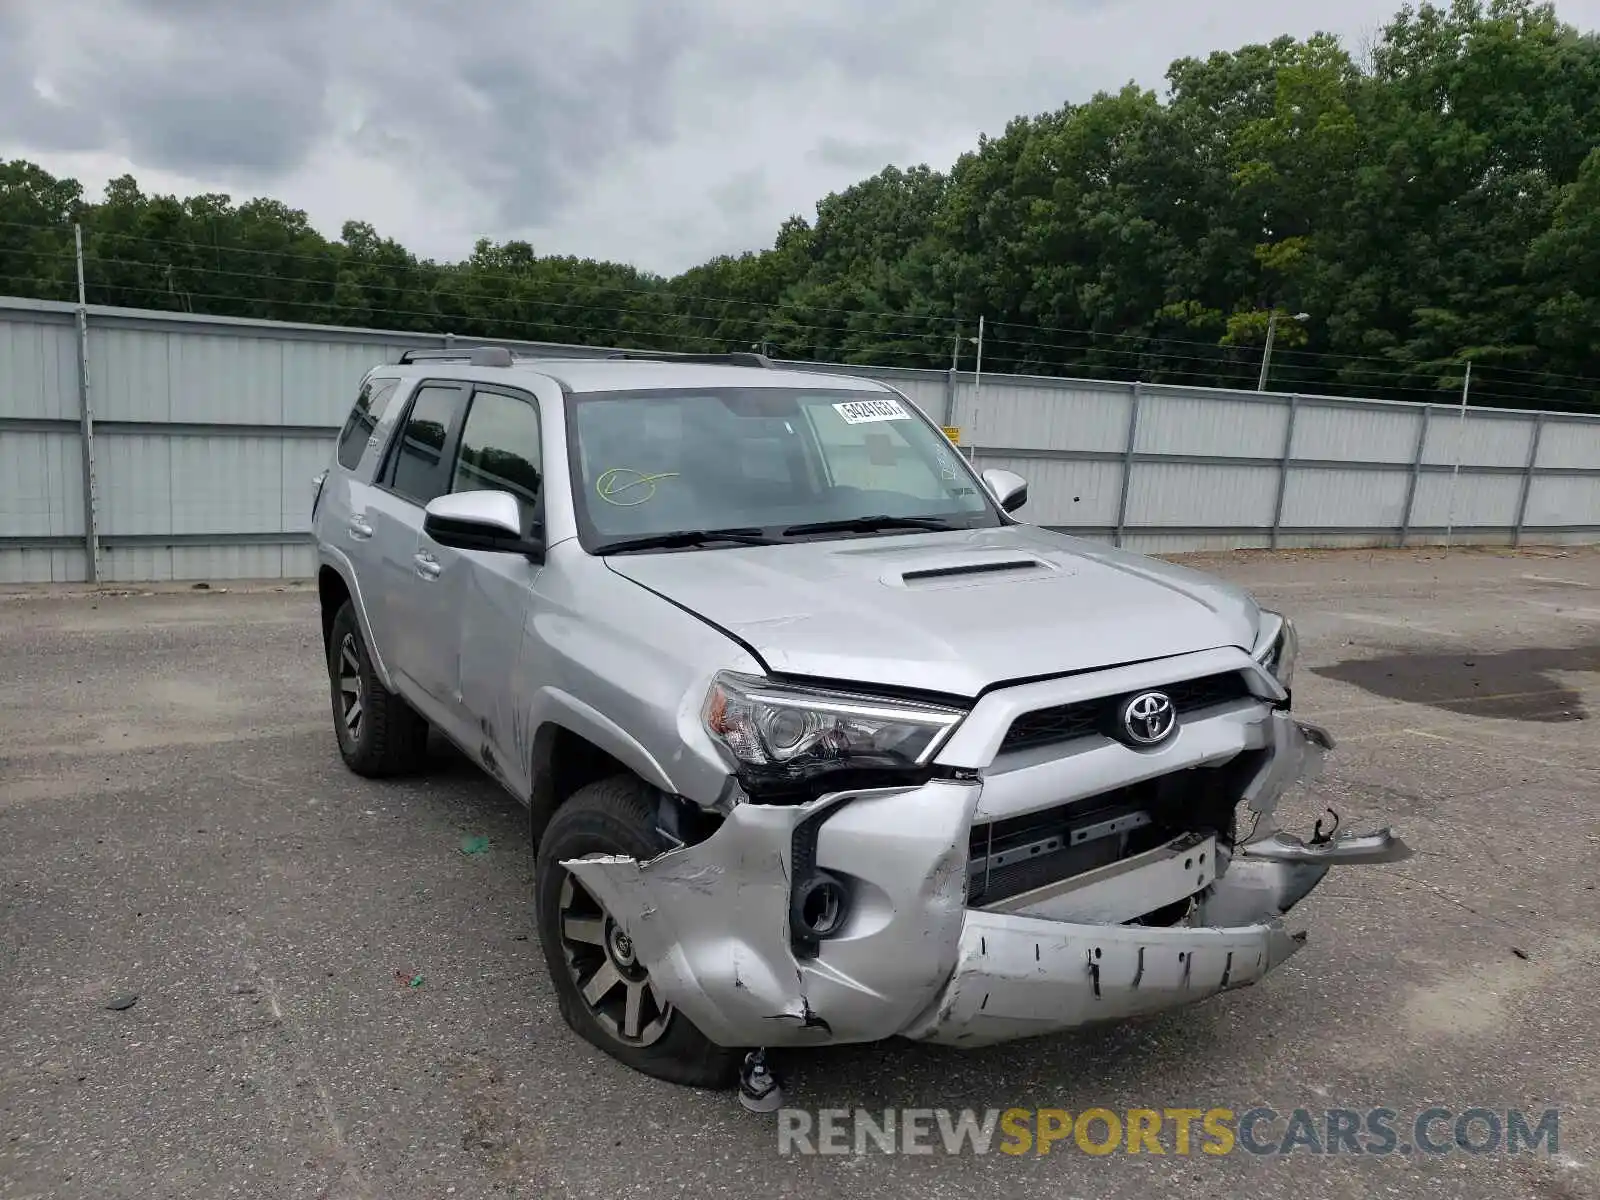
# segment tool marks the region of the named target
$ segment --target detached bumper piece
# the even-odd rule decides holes
[[[908,1038],[966,1046],[977,1046],[1164,1010],[1192,1003],[1224,990],[1251,985],[1301,947],[1277,922],[1230,929],[1074,925],[973,912],[964,927],[956,970],[934,1005],[904,1033]]]

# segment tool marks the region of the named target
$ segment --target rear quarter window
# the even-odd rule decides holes
[[[339,437],[337,459],[341,467],[351,471],[358,467],[375,429],[397,388],[398,379],[369,379],[364,382]]]

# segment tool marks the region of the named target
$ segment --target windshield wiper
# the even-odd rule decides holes
[[[882,515],[876,515],[792,525],[781,530],[785,537],[838,532],[860,532],[864,533],[899,528],[945,531],[963,528],[944,518]]]
[[[774,545],[780,540],[768,535],[756,526],[707,530],[688,530],[624,538],[600,544],[593,552],[600,555],[655,549],[691,548],[720,543],[751,545]]]

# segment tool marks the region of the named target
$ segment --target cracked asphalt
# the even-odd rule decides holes
[[[681,1090],[633,1074],[570,1034],[560,1020],[529,915],[532,863],[517,802],[445,747],[421,779],[371,784],[345,772],[332,739],[312,589],[255,584],[126,595],[48,590],[0,597],[0,1197],[287,1197],[964,1196],[1569,1197],[1600,1197],[1600,552],[1570,552],[1416,551],[1214,555],[1188,561],[1238,580],[1297,619],[1303,642],[1295,705],[1339,738],[1325,778],[1281,810],[1292,829],[1331,805],[1349,829],[1393,822],[1419,853],[1403,865],[1338,870],[1293,914],[1308,946],[1261,984],[1176,1014],[968,1053],[899,1043],[833,1049],[786,1060],[789,1103],[799,1108],[1095,1108],[1394,1109],[1401,1129],[1423,1108],[1559,1111],[1559,1147],[1522,1154],[1269,1155],[1082,1154],[1068,1137],[1048,1153],[779,1155],[775,1119],[743,1113],[732,1095]]]

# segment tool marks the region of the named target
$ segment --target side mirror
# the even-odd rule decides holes
[[[1028,496],[1028,483],[1023,477],[1009,470],[992,468],[983,470],[980,476],[1004,511],[1012,513],[1027,503]]]
[[[522,510],[517,498],[508,492],[493,490],[479,490],[442,495],[429,502],[424,511],[423,533],[440,545],[460,549],[523,554],[536,559],[543,554],[543,541],[537,536],[524,536]]]

